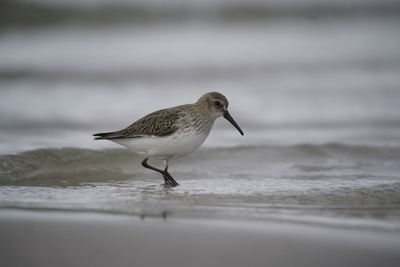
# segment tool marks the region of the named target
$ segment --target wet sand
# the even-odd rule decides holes
[[[373,233],[305,226],[264,222],[255,223],[197,220],[165,220],[161,218],[140,218],[124,215],[114,215],[94,213],[57,212],[16,210],[2,209],[0,213],[0,246],[2,266],[163,266],[311,266],[400,266],[400,241],[397,237],[382,233]]]

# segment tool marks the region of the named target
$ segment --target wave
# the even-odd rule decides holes
[[[380,161],[385,160],[400,160],[400,147],[380,146],[354,145],[335,143],[329,143],[325,144],[305,144],[274,146],[270,145],[264,146],[246,146],[227,148],[220,149],[222,148],[209,149],[216,153],[229,153],[230,155],[238,153],[246,153],[258,156],[269,156],[273,159],[281,160],[288,159],[286,160],[299,159],[307,159],[305,158],[314,159],[321,159],[338,158],[338,157],[351,159],[355,160],[359,159],[374,160]]]
[[[358,182],[353,183],[351,182],[345,183],[341,186],[332,187],[332,185],[327,183],[325,188],[310,188],[304,191],[300,191],[292,189],[282,193],[277,190],[278,192],[269,194],[263,197],[263,202],[269,205],[278,205],[280,208],[295,209],[301,206],[307,205],[310,209],[317,209],[321,208],[328,209],[342,209],[354,207],[368,209],[368,210],[373,209],[378,206],[385,205],[389,209],[396,205],[397,209],[400,204],[400,182],[392,181],[378,181]]]
[[[145,173],[143,169],[139,168],[141,157],[125,149],[116,149],[96,150],[76,148],[52,148],[28,151],[13,155],[0,155],[0,185],[53,185],[58,186],[79,184],[83,182],[99,182],[113,180],[121,180]],[[276,165],[289,166],[297,170],[300,176],[305,173],[329,171],[333,168],[348,168],[350,162],[356,163],[362,166],[380,166],[384,168],[400,165],[400,147],[385,147],[359,146],[333,143],[320,145],[304,144],[288,146],[250,146],[210,148],[201,149],[189,157],[181,160],[185,164],[189,163],[216,164],[224,165],[227,161],[241,163],[232,172],[240,172],[240,165],[245,164],[260,165],[260,171],[267,161],[269,165]],[[326,165],[325,162],[331,162],[335,161],[335,165]],[[323,173],[316,173],[323,178]],[[341,162],[346,163],[340,167]]]
[[[75,148],[54,148],[52,149],[41,149],[23,152],[15,155],[6,155],[0,156],[0,185],[12,184],[13,185],[31,185],[44,186],[42,185],[62,186],[66,184],[71,185],[78,184],[82,180],[76,180],[85,177],[85,182],[109,180],[111,176],[115,179],[122,179],[129,176],[120,168],[119,163],[123,163],[133,156],[129,151],[121,149],[99,150],[94,150]]]

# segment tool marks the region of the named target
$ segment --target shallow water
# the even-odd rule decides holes
[[[2,6],[10,15],[4,20],[0,40],[0,207],[92,211],[181,218],[224,218],[249,221],[272,221],[399,234],[400,224],[400,34],[400,8],[392,1],[368,2],[360,10],[358,1],[340,1],[316,10],[309,1],[285,2],[248,1],[239,8],[228,1],[219,1],[216,11],[214,2],[203,1],[183,9],[173,1],[164,7],[156,1],[132,4],[122,1],[115,3],[114,10],[125,11],[116,17],[108,5],[92,8],[91,1],[72,1],[56,4],[37,0],[31,8],[37,16],[25,16],[21,6],[6,1]],[[181,185],[170,189],[160,186],[162,179],[159,175],[141,167],[140,158],[110,142],[92,140],[91,133],[123,128],[147,113],[158,109],[195,101],[206,91],[220,91],[230,99],[230,112],[246,134],[243,138],[225,120],[219,119],[202,149],[184,159],[171,162],[171,172]],[[50,22],[39,19],[48,14],[47,10],[59,15]]]
[[[400,182],[397,175],[400,167],[400,148],[383,148],[329,144],[324,145],[218,148],[204,149],[185,159],[175,162],[171,167],[171,172],[181,184],[176,188],[165,188],[161,185],[162,177],[139,166],[141,158],[123,150],[47,149],[25,152],[20,154],[1,157],[1,172],[0,202],[2,207],[96,211],[124,213],[140,216],[162,216],[178,218],[195,218],[278,221],[334,227],[360,228],[383,232],[398,232],[400,228]]]

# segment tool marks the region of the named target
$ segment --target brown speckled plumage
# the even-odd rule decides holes
[[[127,138],[131,138],[147,136],[157,136],[161,137],[170,135],[177,130],[176,121],[184,114],[183,111],[187,105],[183,105],[181,106],[174,107],[172,108],[159,110],[149,114],[140,119],[124,129],[115,132],[103,133],[96,134],[96,139],[108,139]]]

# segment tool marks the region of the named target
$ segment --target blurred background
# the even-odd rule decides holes
[[[231,103],[231,113],[245,131],[245,138],[239,138],[236,131],[225,121],[217,121],[216,128],[206,142],[204,146],[278,145],[336,143],[383,146],[396,146],[400,144],[400,3],[394,0],[247,0],[167,0],[0,0],[0,153],[5,154],[46,147],[77,147],[96,148],[117,146],[107,142],[93,142],[90,135],[95,132],[121,129],[147,113],[158,109],[196,101],[205,92],[218,91],[226,95]]]

